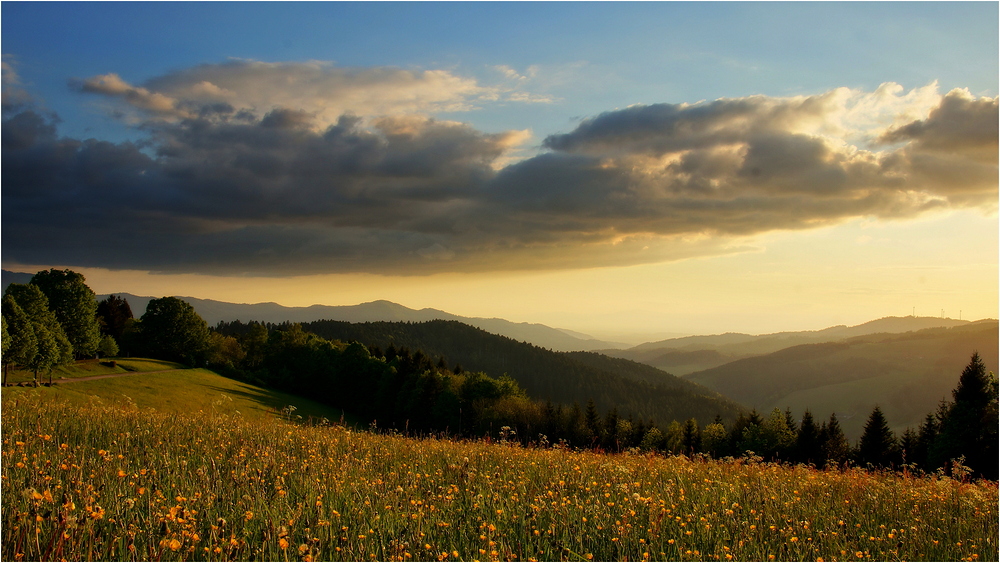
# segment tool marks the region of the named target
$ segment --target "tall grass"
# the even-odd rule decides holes
[[[740,461],[722,462],[636,454],[606,455],[557,449],[526,449],[508,444],[464,443],[355,432],[337,426],[304,427],[278,420],[254,420],[214,411],[179,416],[146,409],[33,402],[5,397],[2,413],[2,560],[561,560],[997,560],[997,483],[964,483],[946,478],[867,473],[861,470],[829,472]]]

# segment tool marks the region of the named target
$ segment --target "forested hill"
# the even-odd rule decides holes
[[[431,356],[445,358],[449,366],[460,364],[464,370],[482,371],[494,377],[508,374],[533,398],[568,405],[575,403],[583,405],[591,398],[601,411],[617,408],[621,415],[643,420],[651,419],[665,428],[673,420],[683,421],[693,417],[702,425],[711,423],[717,414],[729,422],[744,410],[742,406],[704,387],[642,364],[588,353],[559,353],[490,333],[456,321],[433,321],[418,323],[387,322],[353,323],[337,321],[318,321],[302,324],[303,329],[328,339],[359,342],[385,350],[390,346],[420,350]]]
[[[853,440],[861,435],[867,414],[878,404],[897,432],[919,426],[927,412],[933,411],[941,399],[950,398],[959,374],[973,352],[978,352],[989,371],[997,371],[1000,361],[998,349],[998,324],[996,320],[984,320],[946,328],[932,328],[900,334],[878,334],[861,336],[836,342],[795,346],[766,355],[743,359],[685,376],[685,378],[716,390],[762,412],[766,412],[775,407],[801,412],[808,408],[814,413],[836,412],[847,436]]]

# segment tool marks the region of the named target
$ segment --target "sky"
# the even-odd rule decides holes
[[[80,270],[96,292],[191,296],[232,302],[346,305],[381,299],[465,315],[543,323],[603,337],[640,341],[666,335],[815,329],[908,314],[974,319],[998,317],[998,4],[994,2],[778,3],[573,3],[3,2],[0,6],[3,62],[2,263],[6,270],[32,272],[51,267]]]

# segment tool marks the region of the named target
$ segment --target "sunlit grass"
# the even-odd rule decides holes
[[[306,420],[310,417],[338,421],[345,416],[345,412],[302,397],[266,389],[224,377],[206,369],[187,369],[162,373],[137,373],[123,377],[95,380],[82,383],[69,383],[52,387],[26,388],[19,387],[4,389],[4,406],[15,400],[34,402],[64,401],[74,405],[87,405],[95,402],[112,407],[124,407],[153,408],[159,411],[175,414],[188,414],[199,411],[241,416],[252,420],[261,419],[268,420],[288,416]],[[142,360],[147,368],[156,367],[156,360]],[[290,406],[295,409],[287,414],[281,412]],[[356,421],[347,417],[348,424]],[[175,365],[166,361],[160,364]],[[136,367],[127,363],[128,368]]]
[[[68,404],[43,395],[10,394],[5,389],[2,416],[3,560],[180,560],[716,560],[997,560],[997,484],[852,471],[842,473],[739,462],[696,461],[639,454],[607,455],[474,442],[461,443],[354,432],[342,427],[301,427],[276,418],[255,418],[209,409],[184,414],[102,403]]]
[[[63,380],[102,375],[123,374],[133,372],[145,372],[180,369],[186,368],[183,365],[168,361],[140,358],[114,358],[107,360],[84,360],[65,365],[58,366],[52,369],[51,378],[53,382],[58,383]],[[14,384],[25,382],[30,382],[34,380],[34,373],[30,370],[10,370],[7,379],[7,383]],[[47,371],[38,375],[39,383],[48,383],[50,375]]]

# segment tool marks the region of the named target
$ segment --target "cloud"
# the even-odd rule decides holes
[[[32,103],[33,99],[30,95],[24,88],[16,69],[17,64],[13,56],[5,54],[0,65],[2,72],[0,75],[0,82],[2,82],[2,108],[3,112],[9,112],[24,108]]]
[[[224,119],[235,115],[252,116],[258,119],[276,109],[291,108],[313,115],[317,131],[333,124],[345,113],[363,116],[374,116],[471,111],[483,102],[501,99],[536,101],[540,98],[525,93],[519,84],[486,86],[446,70],[411,70],[392,67],[347,68],[320,61],[274,63],[235,59],[219,64],[205,64],[156,77],[137,87],[112,74],[71,81],[71,86],[81,92],[100,95],[119,101],[128,109],[136,110],[152,119],[183,119],[197,116]],[[212,109],[229,108],[224,113]]]
[[[54,120],[29,109],[5,117],[3,125],[3,230],[5,259],[20,262],[222,274],[288,275],[335,272],[418,274],[446,271],[577,268],[653,262],[747,250],[747,237],[770,231],[814,228],[856,218],[901,219],[936,210],[973,207],[995,212],[997,196],[997,98],[976,98],[961,90],[938,95],[935,85],[908,91],[889,83],[870,93],[841,88],[812,96],[781,98],[754,96],[689,104],[638,105],[584,119],[575,130],[546,138],[543,153],[514,162],[510,156],[531,137],[530,131],[482,132],[464,123],[433,118],[432,112],[473,105],[494,92],[449,72],[388,69],[339,69],[323,63],[276,64],[235,61],[179,71],[134,87],[112,74],[77,83],[76,88],[118,100],[135,111],[149,137],[142,145],[60,138]],[[498,68],[520,82],[522,74]]]

